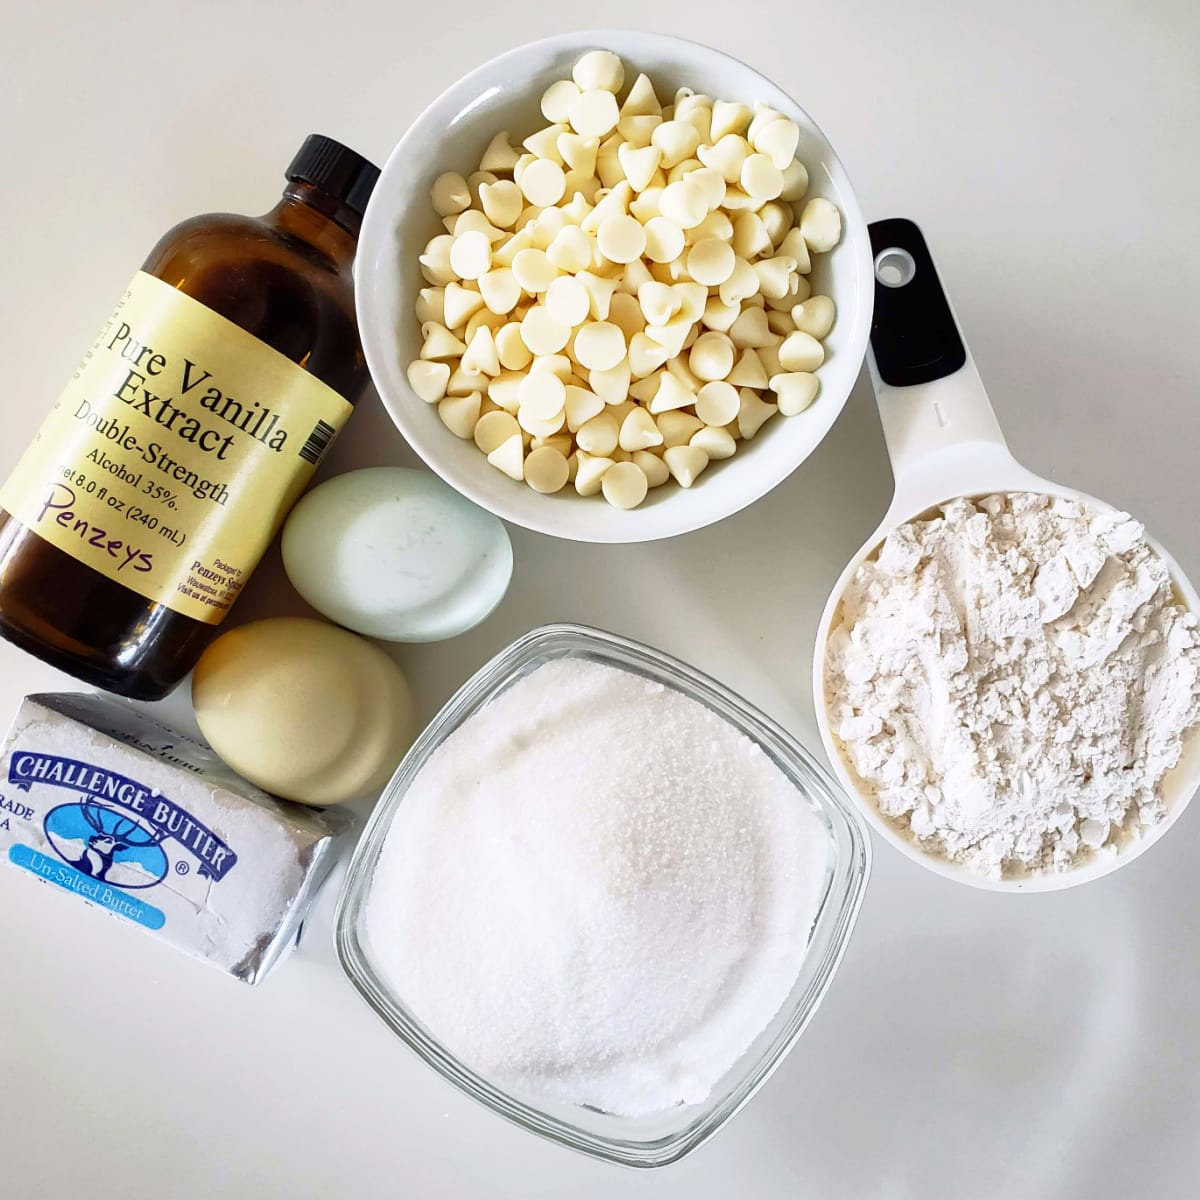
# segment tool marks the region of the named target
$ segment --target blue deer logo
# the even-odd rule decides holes
[[[83,873],[104,883],[116,855],[123,851],[133,848],[159,846],[166,831],[153,831],[103,805],[82,797],[80,807],[88,826],[95,831],[89,837],[80,857],[71,864]],[[110,818],[106,822],[104,813]]]

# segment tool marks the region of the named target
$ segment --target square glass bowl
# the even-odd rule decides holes
[[[638,1167],[666,1166],[698,1148],[741,1108],[779,1064],[815,1012],[847,945],[869,875],[870,851],[865,824],[815,759],[778,725],[713,680],[664,654],[608,633],[570,625],[538,628],[515,641],[464,685],[418,739],[387,788],[356,849],[338,903],[335,934],[339,958],[352,983],[390,1028],[433,1068],[473,1098],[517,1124],[558,1143],[603,1160]],[[797,947],[799,974],[781,1009],[701,1104],[682,1104],[652,1117],[628,1118],[584,1107],[545,1101],[500,1088],[462,1063],[407,1009],[403,996],[393,993],[375,971],[365,939],[365,913],[376,865],[396,811],[429,757],[451,733],[503,691],[544,664],[568,656],[610,665],[653,679],[705,705],[759,745],[796,788],[798,802],[808,804],[824,826],[828,837],[827,873],[820,907],[806,947]]]

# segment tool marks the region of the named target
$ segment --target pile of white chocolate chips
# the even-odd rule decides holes
[[[777,412],[794,417],[813,403],[835,308],[830,297],[810,294],[811,254],[832,250],[841,237],[841,215],[827,199],[806,197],[809,173],[795,156],[801,132],[795,122],[769,107],[713,99],[682,88],[664,108],[646,74],[639,74],[621,103],[625,70],[618,56],[598,49],[578,60],[571,79],[555,82],[541,98],[547,125],[513,148],[507,132],[497,133],[473,175],[442,174],[430,196],[448,231],[430,240],[419,260],[427,282],[416,305],[424,345],[407,370],[410,384],[455,435],[473,440],[493,466],[542,493],[556,493],[572,482],[579,495],[602,494],[614,506],[630,509],[671,478],[689,488],[713,460],[730,457]]]

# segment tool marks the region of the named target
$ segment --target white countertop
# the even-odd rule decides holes
[[[0,1193],[8,1200],[37,1196],[363,1198],[813,1197],[822,1200],[1091,1200],[1195,1196],[1200,1169],[1200,941],[1194,858],[1200,811],[1190,811],[1167,840],[1117,875],[1063,894],[1021,898],[972,891],[934,877],[881,844],[857,933],[823,1007],[776,1076],[716,1140],[679,1166],[644,1175],[596,1164],[518,1130],[458,1094],[392,1038],[340,976],[330,942],[334,888],[324,890],[298,953],[257,991],[229,981],[59,892],[0,871]],[[689,33],[742,57],[793,93],[837,145],[869,219],[904,214],[922,223],[1014,452],[1034,470],[1131,509],[1200,580],[1197,486],[1200,242],[1197,238],[1200,12],[1190,0],[1013,0],[1003,5],[847,0],[822,6],[616,1],[598,15],[605,23]],[[549,32],[598,23],[595,5],[565,0],[546,15],[470,0],[442,10],[383,3],[130,3],[5,5],[2,339],[0,474],[7,473],[149,247],[175,220],[211,209],[262,212],[275,201],[286,164],[307,132],[331,133],[379,161],[428,99],[490,54]],[[892,486],[871,394],[864,381],[815,457],[764,501],[721,525],[662,545],[579,547],[514,530],[518,569],[507,601],[481,629],[448,644],[398,650],[427,717],[484,660],[519,633],[551,619],[593,623],[653,644],[712,673],[816,746],[808,683],[814,626],[830,585],[884,509]],[[339,443],[332,469],[409,460],[372,397]],[[0,644],[0,722],[28,691],[78,686]],[[238,618],[303,610],[271,556],[239,607]]]

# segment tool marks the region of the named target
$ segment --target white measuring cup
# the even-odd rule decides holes
[[[877,833],[914,861],[940,875],[984,890],[1015,892],[1058,891],[1103,876],[1137,857],[1163,836],[1181,814],[1200,783],[1200,734],[1193,732],[1178,765],[1163,779],[1166,817],[1112,853],[1097,854],[1068,871],[993,880],[920,848],[901,825],[882,815],[864,785],[851,772],[828,718],[823,677],[827,642],[846,586],[861,563],[875,552],[889,532],[951,500],[1003,492],[1027,491],[1071,498],[1106,511],[1114,508],[1103,501],[1028,472],[1011,454],[939,280],[920,228],[907,219],[888,219],[869,225],[876,276],[875,313],[867,359],[895,480],[894,498],[882,522],[844,569],[824,608],[816,641],[813,676],[816,715],[821,737],[837,778]],[[1177,599],[1194,613],[1200,613],[1200,596],[1172,557],[1151,537],[1146,538],[1169,568]]]

